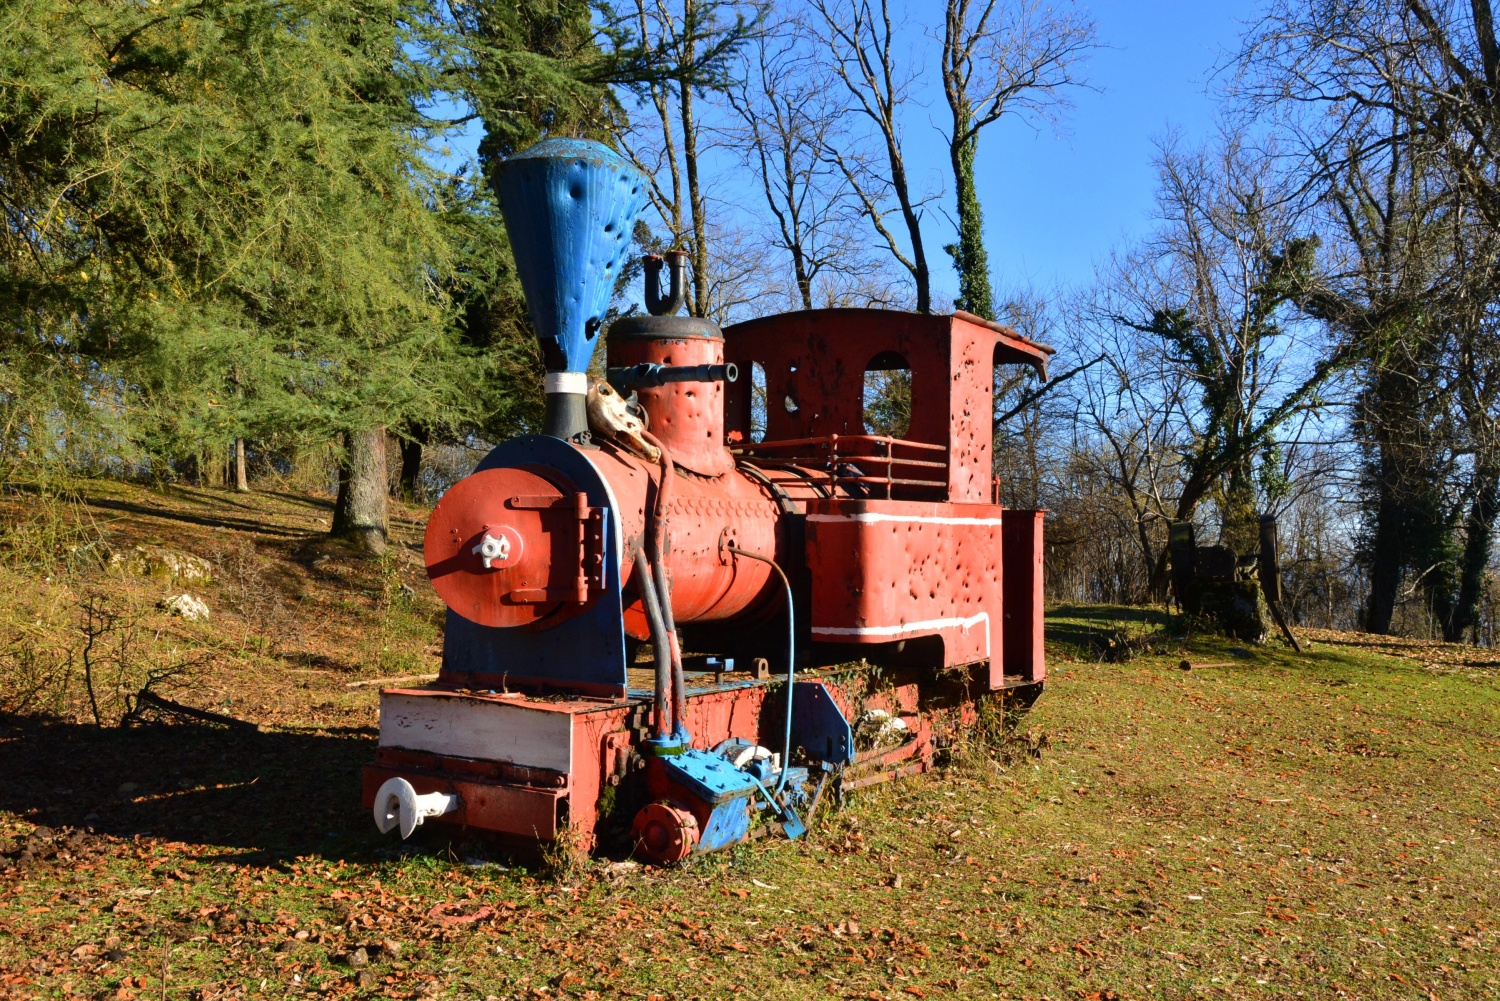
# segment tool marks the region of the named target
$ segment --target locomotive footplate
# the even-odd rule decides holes
[[[386,689],[381,694],[380,747],[363,774],[363,805],[371,810],[393,780],[404,780],[418,796],[442,793],[452,797],[449,808],[416,821],[499,835],[523,842],[552,842],[564,837],[583,848],[592,848],[613,820],[626,824],[631,820],[599,815],[606,790],[643,785],[646,781],[651,691],[632,687],[624,698],[588,698],[541,694],[479,692],[441,687]],[[783,763],[811,785],[823,780],[845,791],[928,771],[938,748],[973,718],[970,704],[943,698],[915,681],[875,684],[869,672],[857,669],[823,669],[798,675],[794,697],[794,762]],[[786,687],[784,675],[756,680],[749,672],[688,673],[684,720],[695,749],[706,752],[736,741],[742,747],[778,746]],[[855,728],[874,717],[884,718],[897,738],[856,749]]]

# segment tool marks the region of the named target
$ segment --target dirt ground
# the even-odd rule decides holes
[[[1500,997],[1500,831],[1500,657],[1469,648],[1324,632],[1309,633],[1307,654],[1178,637],[1162,611],[1064,607],[1049,615],[1049,686],[1022,726],[1033,755],[976,742],[945,771],[859,793],[797,843],[761,841],[665,871],[618,859],[529,861],[433,834],[405,847],[378,835],[358,802],[358,770],[373,754],[378,680],[436,671],[441,610],[420,572],[420,508],[400,509],[391,555],[368,560],[324,538],[331,502],[302,494],[148,489],[94,480],[74,485],[72,499],[3,496],[0,661],[0,998],[724,998],[1245,998],[1269,996],[1439,999]],[[243,722],[223,726],[133,703],[132,692],[155,672],[161,697]],[[135,547],[202,558],[208,579],[149,569]],[[188,623],[157,606],[182,592],[203,599],[211,618]],[[91,668],[101,727],[81,676],[91,635]]]

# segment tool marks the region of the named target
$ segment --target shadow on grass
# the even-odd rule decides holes
[[[374,757],[375,735],[371,729],[281,730],[261,732],[204,725],[152,724],[116,730],[0,714],[0,808],[39,824],[79,828],[124,838],[147,833],[157,838],[242,851],[238,862],[272,864],[311,854],[353,860],[373,860],[392,844],[379,837],[359,801],[361,766]]]
[[[1049,610],[1046,617],[1045,635],[1047,642],[1071,647],[1076,657],[1097,658],[1107,651],[1112,640],[1116,642],[1139,638],[1148,634],[1174,631],[1178,626],[1178,617],[1158,606],[1121,606],[1117,605],[1083,606],[1059,606]]]
[[[260,519],[190,513],[157,506],[149,506],[129,501],[106,498],[90,498],[88,502],[91,507],[165,521],[179,522],[210,528],[222,528],[290,538],[303,538],[308,534],[305,530],[289,529],[271,525]]]
[[[335,506],[332,498],[304,495],[282,490],[262,490],[263,494],[277,498],[292,505],[309,508],[321,512],[331,512]]]

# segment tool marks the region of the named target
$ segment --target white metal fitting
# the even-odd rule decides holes
[[[588,378],[586,374],[581,372],[574,372],[561,371],[546,373],[544,377],[544,392],[548,394],[567,393],[582,395],[586,394],[588,390]]]
[[[399,827],[402,840],[406,840],[425,819],[442,815],[457,809],[460,804],[458,795],[439,792],[419,794],[405,778],[393,777],[384,782],[376,794],[373,810],[374,820],[382,835]]]
[[[510,552],[510,543],[508,538],[503,534],[498,537],[486,533],[479,544],[474,547],[471,552],[481,557],[484,568],[489,569],[496,560],[503,561],[509,558]]]

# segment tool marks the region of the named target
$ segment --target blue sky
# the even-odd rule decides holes
[[[1152,226],[1156,180],[1152,164],[1153,142],[1175,129],[1189,145],[1209,139],[1215,131],[1216,105],[1212,72],[1233,51],[1260,4],[1252,0],[1095,0],[1082,4],[1095,18],[1104,48],[1092,55],[1087,74],[1096,91],[1076,90],[1073,107],[1054,128],[1044,123],[1038,129],[1018,120],[1004,120],[984,132],[979,152],[979,183],[994,281],[999,293],[1029,285],[1041,290],[1089,283],[1095,265],[1113,249],[1147,233]],[[936,129],[947,112],[934,79],[918,107],[910,110],[906,124],[907,156],[913,171],[936,189],[947,172],[945,149]],[[957,280],[941,247],[952,234],[935,219],[928,254],[933,263],[935,290],[951,300]],[[454,163],[474,154],[478,125],[467,135],[449,140]],[[913,50],[932,46],[916,22],[907,31]],[[909,0],[909,17],[914,21],[938,0]],[[928,79],[935,77],[936,57],[925,59]],[[951,184],[945,187],[944,208],[952,215]]]
[[[1150,231],[1157,181],[1151,164],[1153,141],[1175,127],[1190,144],[1213,136],[1216,113],[1210,74],[1226,53],[1233,52],[1258,5],[1247,0],[1098,0],[1087,5],[1098,23],[1100,40],[1113,47],[1094,54],[1088,76],[1102,93],[1078,92],[1059,136],[1048,126],[1038,132],[1017,121],[998,123],[980,139],[980,194],[986,217],[986,240],[997,288],[1088,283],[1095,263],[1112,248]]]

